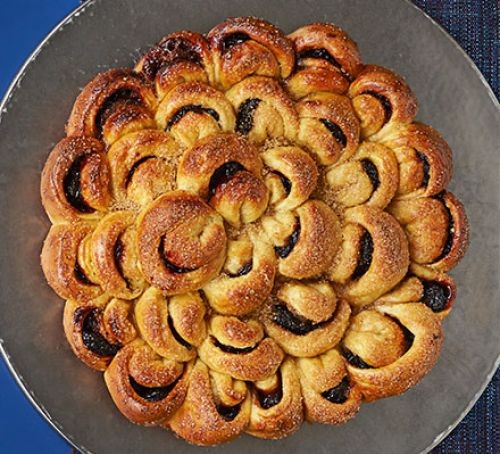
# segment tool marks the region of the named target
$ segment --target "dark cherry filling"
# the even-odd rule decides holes
[[[177,384],[181,378],[183,374],[181,374],[177,379],[170,384],[166,386],[154,387],[147,387],[140,384],[131,376],[129,376],[129,382],[135,393],[145,400],[152,402],[157,402],[166,398],[173,389]]]
[[[378,172],[377,168],[373,163],[373,162],[368,159],[364,159],[360,161],[363,168],[363,169],[368,176],[372,185],[373,189],[373,191],[376,191],[380,185],[380,181]]]
[[[439,257],[434,261],[439,261],[448,255],[452,248],[453,244],[453,237],[454,221],[450,211],[444,200],[444,191],[434,197],[441,201],[448,215],[449,224],[448,225],[448,231],[446,241],[442,251]]]
[[[417,151],[416,152],[416,153],[421,162],[422,162],[423,172],[424,175],[422,181],[422,186],[427,187],[430,177],[430,165],[428,161],[427,157],[424,153]]]
[[[299,336],[308,334],[308,333],[317,329],[328,323],[334,318],[335,314],[327,320],[317,323],[311,321],[300,316],[298,316],[291,312],[285,304],[279,302],[273,306],[272,321],[283,328],[292,333]]]
[[[159,243],[158,251],[162,259],[165,266],[170,272],[178,274],[182,274],[194,271],[196,269],[193,269],[185,267],[180,267],[171,262],[166,256],[165,253],[165,249],[164,245],[165,241],[165,235],[161,237],[160,244]]]
[[[367,94],[372,96],[379,100],[384,110],[384,124],[388,122],[390,119],[392,115],[393,111],[392,106],[388,98],[376,92],[372,91],[366,91],[362,94]]]
[[[299,239],[301,230],[301,226],[300,222],[298,218],[296,218],[293,231],[289,237],[287,237],[283,246],[274,246],[274,249],[277,255],[281,258],[286,258],[291,253]]]
[[[315,58],[325,60],[331,64],[335,67],[339,69],[342,74],[348,81],[352,81],[353,79],[352,77],[330,53],[326,49],[322,48],[315,49],[307,49],[302,51],[297,55],[296,66],[302,66],[302,59]]]
[[[165,130],[168,131],[177,123],[189,112],[194,112],[200,114],[206,113],[212,117],[218,122],[220,117],[217,111],[211,108],[208,108],[201,105],[195,104],[189,104],[178,109],[170,119],[166,125]]]
[[[235,273],[228,273],[228,276],[232,278],[239,277],[246,275],[252,270],[253,266],[253,261],[251,260],[247,262]]]
[[[433,281],[421,280],[424,290],[422,298],[422,302],[427,306],[434,312],[440,312],[446,309],[449,303],[451,295],[451,290],[449,286],[443,283],[437,281]]]
[[[239,163],[235,161],[230,161],[225,163],[221,166],[215,170],[210,179],[208,188],[209,194],[208,199],[210,200],[215,194],[218,188],[222,186],[222,190],[235,174],[241,171],[246,171],[245,167]]]
[[[371,235],[366,230],[361,237],[359,255],[358,262],[356,268],[353,273],[351,277],[353,279],[358,279],[366,273],[371,265],[373,253],[373,241]]]
[[[260,407],[266,410],[276,405],[281,401],[283,396],[282,383],[281,373],[278,371],[278,384],[276,388],[270,391],[265,391],[261,390],[256,387],[255,388]]]
[[[250,98],[240,104],[237,112],[236,125],[236,132],[243,134],[248,134],[253,127],[253,118],[255,109],[257,108],[261,100],[256,98]]]
[[[170,313],[167,318],[167,322],[170,330],[175,340],[180,344],[189,350],[193,349],[192,348],[192,345],[184,339],[182,337],[175,328],[172,317],[171,318]]]
[[[122,264],[122,260],[124,256],[125,250],[125,246],[120,236],[115,243],[113,251],[114,263],[117,270],[120,275],[125,282],[128,289],[132,289],[129,281],[126,277],[123,270]]]
[[[367,369],[374,368],[371,366],[360,358],[359,356],[354,354],[350,351],[346,349],[343,349],[343,355],[352,366],[362,369]]]
[[[149,160],[157,158],[154,156],[144,156],[133,164],[128,173],[125,182],[125,188],[127,188],[131,181],[138,167]]]
[[[251,39],[247,34],[240,32],[235,32],[224,37],[221,44],[221,50],[223,53],[227,51],[234,46],[242,43]]]
[[[332,403],[337,404],[342,404],[346,402],[349,396],[350,388],[349,378],[346,375],[338,385],[323,392],[321,394],[322,397]]]
[[[102,131],[107,119],[109,118],[116,108],[118,104],[123,105],[140,105],[143,103],[143,99],[135,90],[128,88],[120,88],[106,98],[96,115],[95,122],[97,129],[97,134],[98,138],[102,138]]]
[[[87,276],[85,272],[78,262],[79,261],[75,261],[74,270],[74,274],[77,280],[86,285],[95,285]]]
[[[278,171],[274,170],[271,172],[276,175],[280,178],[282,184],[285,190],[285,192],[287,196],[290,194],[292,187],[292,183],[285,175]]]
[[[121,345],[109,343],[103,336],[100,331],[99,322],[101,310],[98,308],[80,307],[75,311],[74,318],[75,324],[81,323],[81,332],[82,340],[86,348],[98,356],[114,356],[121,347]]]
[[[322,118],[321,117],[320,121],[328,130],[336,141],[344,148],[345,147],[347,143],[347,139],[341,128],[336,124],[326,119]]]
[[[95,210],[86,203],[81,192],[81,171],[87,160],[87,155],[80,155],[74,160],[65,176],[63,180],[63,186],[66,198],[71,205],[81,213],[93,213]]]
[[[226,406],[222,404],[217,404],[216,407],[217,412],[227,421],[229,422],[234,420],[238,414],[240,410],[241,404],[238,404],[234,406]]]
[[[248,353],[254,350],[257,346],[257,345],[253,346],[240,348],[226,345],[221,343],[213,336],[211,336],[211,339],[214,345],[221,350],[226,353],[237,354],[243,354]]]

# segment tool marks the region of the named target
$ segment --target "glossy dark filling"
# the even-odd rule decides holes
[[[68,201],[71,205],[73,207],[82,213],[91,213],[96,211],[86,203],[81,192],[81,171],[87,160],[87,155],[80,155],[74,160],[65,176],[63,180],[63,185],[65,196]]]
[[[392,106],[388,98],[376,92],[372,91],[366,91],[362,94],[367,94],[372,96],[379,100],[384,110],[384,124],[388,122],[390,119],[393,113]]]
[[[114,247],[113,252],[114,263],[117,270],[120,275],[125,282],[128,289],[131,289],[131,286],[123,271],[122,262],[124,255],[125,250],[125,246],[120,236],[115,243]]]
[[[182,376],[182,373],[175,381],[170,384],[166,386],[156,387],[147,387],[140,384],[131,376],[129,376],[129,382],[135,393],[145,400],[152,402],[157,402],[166,398],[173,389],[177,384]]]
[[[86,285],[95,285],[87,276],[85,272],[78,262],[79,261],[76,261],[74,267],[74,274],[77,280],[82,283]]]
[[[341,65],[326,49],[322,48],[315,49],[308,49],[300,52],[297,56],[296,65],[301,67],[303,59],[314,58],[325,60],[331,64],[335,67],[339,69],[342,74],[347,80],[352,81],[352,77]]]
[[[239,163],[235,161],[230,161],[225,163],[221,166],[215,170],[210,179],[208,188],[209,196],[208,195],[209,200],[214,196],[218,188],[220,187],[223,189],[225,185],[229,182],[236,173],[246,170],[244,166]]]
[[[184,339],[182,337],[175,328],[172,317],[171,318],[170,313],[167,318],[167,322],[170,330],[175,340],[180,344],[189,350],[193,349],[192,348],[192,345]]]
[[[354,354],[350,351],[344,348],[343,353],[343,354],[346,359],[352,366],[362,369],[369,369],[374,368],[371,366],[360,358],[359,356]]]
[[[368,176],[372,185],[373,189],[373,191],[376,191],[380,185],[380,181],[378,172],[377,168],[373,163],[373,162],[368,159],[364,159],[360,161],[363,168],[363,169]]]
[[[444,197],[444,192],[443,192],[435,196],[435,198],[441,201],[448,215],[448,229],[446,241],[442,251],[439,257],[435,260],[436,262],[442,259],[447,256],[450,252],[452,248],[453,244],[453,240],[454,234],[453,236],[454,222],[453,217],[448,207],[445,202]]]
[[[422,181],[422,186],[427,187],[430,177],[430,166],[426,155],[418,151],[415,152],[422,163],[423,173],[424,175]]]
[[[322,118],[321,117],[320,121],[328,130],[336,141],[344,148],[345,147],[347,143],[347,139],[341,128],[336,124],[326,119]]]
[[[291,182],[285,175],[278,171],[274,170],[271,172],[276,175],[280,178],[282,184],[285,190],[286,195],[288,196],[290,193],[292,188],[292,184]]]
[[[241,32],[237,32],[228,35],[223,39],[221,45],[221,49],[223,53],[227,51],[234,46],[242,43],[251,39],[247,34]]]
[[[373,241],[371,236],[369,232],[365,231],[362,236],[360,242],[359,256],[356,268],[353,273],[351,277],[353,280],[358,279],[366,273],[371,265],[373,253]]]
[[[349,396],[350,388],[349,378],[346,375],[338,385],[323,392],[321,394],[322,397],[332,403],[337,404],[342,404],[346,402]]]
[[[261,390],[256,387],[255,388],[260,407],[267,410],[267,409],[271,408],[279,403],[282,399],[283,395],[282,384],[281,373],[278,372],[278,383],[277,387],[273,390],[267,392]]]
[[[127,188],[131,181],[136,171],[140,165],[149,160],[157,158],[154,156],[144,156],[133,164],[128,173],[125,182],[125,188]]]
[[[165,241],[165,236],[162,236],[160,242],[158,249],[159,254],[162,259],[165,266],[170,272],[177,274],[182,274],[190,272],[196,270],[190,268],[184,267],[180,267],[171,262],[166,256],[165,253],[165,249],[164,245]]]
[[[102,357],[115,355],[121,347],[121,345],[109,343],[100,332],[99,321],[101,309],[97,308],[86,308],[82,307],[75,311],[74,319],[76,323],[82,320],[81,334],[83,343],[88,350],[97,355]]]
[[[235,347],[226,345],[219,342],[215,337],[211,336],[211,339],[214,345],[221,350],[226,353],[235,354],[243,354],[248,353],[254,350],[257,346],[253,346],[240,348]]]
[[[202,105],[194,104],[189,104],[178,109],[170,119],[166,125],[165,130],[168,131],[185,116],[188,112],[192,112],[200,114],[207,114],[214,118],[218,122],[220,117],[217,111],[211,108],[203,107]]]
[[[96,115],[95,122],[98,138],[102,138],[102,131],[107,120],[115,110],[117,104],[124,105],[141,105],[143,101],[142,97],[133,89],[125,88],[117,90],[106,98]]]
[[[250,98],[243,102],[239,107],[237,112],[236,125],[236,132],[243,134],[248,134],[253,127],[253,118],[255,109],[257,108],[261,100],[256,98]]]
[[[315,323],[303,317],[296,315],[290,311],[286,305],[280,302],[279,302],[273,306],[272,321],[281,327],[294,334],[299,336],[304,335],[321,327],[328,323],[334,318],[335,314],[327,320],[317,323]]]
[[[253,261],[251,260],[247,262],[235,273],[228,273],[228,276],[232,278],[240,277],[246,275],[252,270],[253,266]]]
[[[449,286],[443,283],[437,281],[433,281],[421,280],[424,290],[422,298],[422,302],[427,306],[434,312],[440,312],[446,309],[449,304],[451,296],[451,290]]]
[[[300,220],[296,218],[293,231],[289,237],[287,237],[283,246],[274,246],[274,249],[277,255],[281,258],[286,258],[291,253],[299,239],[301,230]]]
[[[237,416],[238,415],[240,410],[241,404],[238,404],[234,406],[226,406],[222,404],[217,404],[216,407],[217,412],[227,421],[229,422],[234,420]]]

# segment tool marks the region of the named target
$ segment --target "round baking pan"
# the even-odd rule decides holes
[[[387,66],[405,77],[421,102],[418,119],[439,129],[454,151],[454,177],[450,188],[464,202],[470,219],[472,240],[467,256],[453,273],[458,285],[458,300],[444,325],[445,341],[439,363],[420,384],[401,396],[363,405],[358,416],[347,424],[335,427],[305,424],[295,435],[280,441],[265,441],[246,436],[217,449],[221,453],[279,452],[414,453],[428,450],[444,438],[475,403],[497,366],[500,348],[500,324],[498,268],[500,264],[500,152],[500,116],[498,102],[471,60],[441,28],[410,3],[400,0],[301,1],[235,0],[175,1],[159,0],[103,0],[86,3],[61,23],[37,49],[18,74],[2,104],[0,123],[0,211],[2,218],[0,264],[0,346],[10,368],[31,401],[67,440],[83,452],[157,453],[172,452],[179,454],[200,451],[162,429],[134,426],[118,413],[107,392],[101,374],[87,368],[75,358],[64,338],[62,320],[63,303],[46,285],[39,263],[40,248],[49,226],[39,199],[40,171],[50,150],[64,134],[63,127],[78,91],[97,73],[115,66],[131,66],[141,53],[167,33],[184,29],[205,32],[228,16],[253,15],[263,17],[289,32],[304,24],[316,21],[331,21],[344,28],[358,42],[364,61]]]

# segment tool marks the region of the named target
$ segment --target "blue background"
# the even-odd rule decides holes
[[[499,93],[498,75],[499,59],[499,18],[497,1],[413,0],[417,4],[448,30],[476,62],[498,97]],[[36,46],[54,26],[79,4],[78,0],[0,0],[0,61],[2,65],[0,72],[0,97],[4,94],[19,68]],[[4,362],[0,359],[0,453],[70,453],[70,447],[43,419],[31,406],[10,374]],[[498,427],[500,375],[498,370],[492,382],[471,412],[444,442],[436,449],[435,453],[449,453],[466,452],[494,454],[500,452],[500,436]]]

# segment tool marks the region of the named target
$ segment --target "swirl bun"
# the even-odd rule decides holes
[[[160,424],[167,419],[177,410],[184,400],[186,393],[192,364],[183,364],[157,356],[142,340],[136,340],[123,348],[114,358],[104,374],[105,381],[113,401],[122,413],[132,422],[144,425],[153,425]]]
[[[252,404],[249,425],[246,432],[256,437],[268,439],[279,439],[290,435],[299,428],[303,420],[303,413],[299,380],[295,365],[292,359],[286,359],[280,367],[276,374],[262,381],[254,382],[252,389]]]
[[[216,445],[234,439],[247,427],[250,415],[251,401],[245,382],[233,379],[227,375],[221,374],[209,369],[202,361],[197,360],[191,373],[186,398],[177,412],[170,418],[168,425],[175,433],[191,443],[198,445]]]
[[[315,23],[301,27],[288,36],[294,42],[296,53],[296,69],[294,73],[287,81],[287,87],[295,99],[299,99],[311,93],[318,92],[332,92],[341,94],[346,92],[352,79],[356,76],[362,67],[359,52],[356,44],[341,28],[329,23]]]
[[[98,75],[88,84],[84,88],[78,97],[75,103],[67,123],[66,131],[68,136],[85,136],[94,137],[98,139],[102,138],[107,145],[111,144],[124,134],[143,129],[155,127],[153,116],[157,103],[156,97],[152,88],[141,75],[127,69],[114,69]]]
[[[231,104],[222,93],[208,85],[198,82],[187,82],[176,86],[165,96],[159,105],[155,116],[158,127],[165,131],[169,132],[180,142],[188,147],[193,145],[195,141],[206,136],[220,132],[233,130],[235,125],[235,117]]]
[[[410,124],[414,119],[417,112],[417,101],[411,89],[402,78],[393,72],[383,67],[372,65],[366,65],[349,87],[348,95],[352,100],[352,104],[361,122],[361,136],[376,142],[402,124]]]
[[[310,149],[316,156],[320,164],[329,165],[347,160],[355,153],[359,142],[359,122],[347,97],[333,93],[322,92],[309,95],[298,102],[296,107],[300,120],[300,126],[298,138],[299,142]]]
[[[63,323],[66,337],[76,356],[88,366],[97,370],[105,370],[113,357],[120,349],[124,345],[135,339],[136,335],[135,327],[130,320],[131,306],[127,301],[115,299],[109,300],[108,296],[102,296],[83,305],[74,300],[67,300],[64,309]]]
[[[408,238],[411,260],[417,264],[426,265],[441,271],[447,271],[454,267],[464,255],[468,246],[469,238],[469,228],[464,208],[460,201],[451,193],[446,191],[433,198],[421,198],[406,200],[399,200],[392,203],[389,208],[389,212],[403,225]]]
[[[328,283],[324,282],[308,283],[310,284],[287,282],[278,289],[276,297],[270,303],[264,316],[266,331],[270,337],[276,340],[286,353],[299,357],[312,357],[322,353],[338,344],[347,328],[351,311],[347,302],[343,300],[337,301],[334,291]]]
[[[308,153],[298,147],[286,146],[281,146],[268,149],[261,156],[268,170],[265,180],[270,192],[270,203],[274,205],[277,210],[291,210],[297,207],[307,200],[316,187],[318,176],[318,169],[314,161]]]
[[[267,21],[253,17],[240,17],[226,20],[214,27],[207,35],[213,54],[215,69],[215,81],[225,89],[230,87],[250,75],[287,78],[292,72],[295,62],[295,56],[292,43],[277,27]]]
[[[224,261],[226,249],[226,236],[222,219],[219,215],[195,195],[184,191],[172,191],[159,197],[145,208],[138,220],[138,243],[141,268],[147,280],[170,295],[182,293],[200,288],[220,271]]]
[[[262,326],[255,320],[243,321],[235,317],[215,316],[210,320],[209,329],[209,335],[199,349],[200,359],[212,369],[218,372],[226,374],[236,379],[253,381],[262,380],[275,373],[284,358],[284,354],[276,342],[269,338],[265,338]]]
[[[406,274],[409,264],[408,242],[402,229],[393,217],[377,208],[364,206],[347,209],[345,213],[345,220],[346,224],[343,230],[343,242],[340,255],[330,271],[330,280],[346,284],[342,289],[342,296],[355,306],[364,306],[374,301],[401,281]]]
[[[319,356],[312,358],[297,358],[297,365],[299,370],[301,387],[304,401],[306,419],[311,422],[317,422],[325,424],[338,424],[343,423],[355,416],[361,406],[361,392],[355,382],[349,377],[345,361],[336,349],[332,349]]]
[[[355,316],[343,341],[343,347],[349,362],[348,366],[349,374],[359,387],[365,400],[369,401],[401,393],[413,386],[432,368],[440,352],[442,341],[441,325],[439,319],[429,308],[417,303],[407,303],[405,304],[383,305],[361,312]]]
[[[250,141],[257,143],[263,143],[268,137],[273,138],[285,137],[290,140],[295,140],[299,126],[297,113],[289,96],[277,81],[269,77],[251,76],[241,81],[226,92],[226,96],[232,104],[236,112],[236,132],[247,135]]]
[[[181,145],[169,134],[155,130],[145,130],[125,135],[114,143],[109,149],[108,158],[111,171],[112,191],[114,199],[120,203],[130,201],[139,205],[145,205],[155,199],[158,195],[174,189],[174,185],[176,166],[182,151]]]
[[[94,139],[85,137],[68,137],[60,141],[51,152],[43,168],[41,180],[41,196],[43,205],[50,219],[54,223],[83,220],[91,220],[100,217],[110,203],[110,194],[109,187],[110,183],[108,163],[102,143]]]
[[[337,250],[340,236],[340,225],[336,215],[325,203],[317,200],[309,200],[292,212],[287,211],[277,212],[274,216],[262,218],[264,229],[274,245],[275,251],[278,256],[278,267],[279,273],[285,276],[297,279],[312,277],[318,275],[327,270],[334,258]]]
[[[273,288],[276,265],[276,260],[273,248],[260,232],[252,231],[236,240],[229,240],[226,261],[221,275],[211,281],[203,287],[203,291],[211,307],[221,314],[241,316],[252,312],[258,308],[270,294]]]

